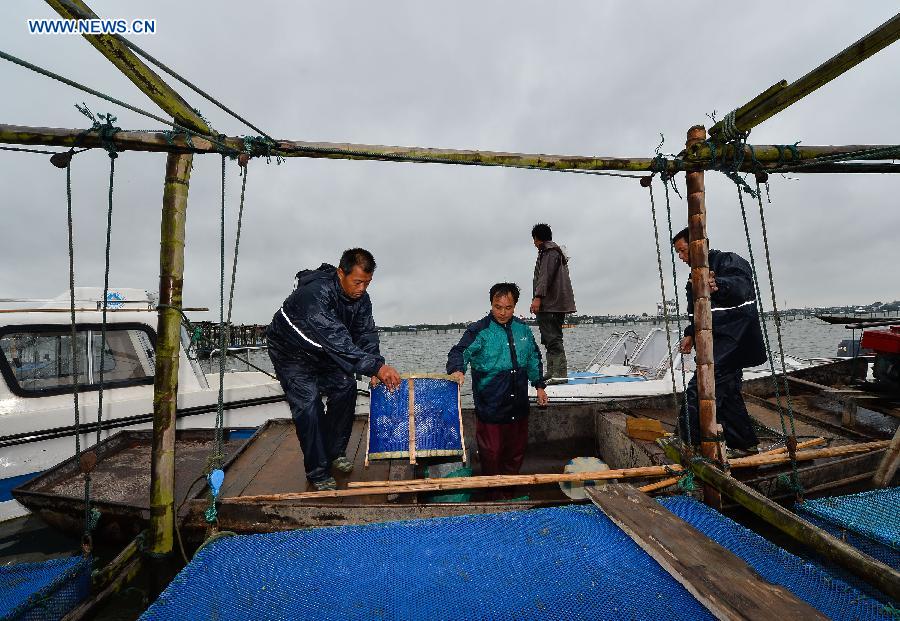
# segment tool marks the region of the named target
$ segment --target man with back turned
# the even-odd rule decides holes
[[[567,376],[567,363],[563,340],[562,327],[566,314],[576,312],[574,295],[568,269],[568,259],[559,246],[552,241],[552,232],[550,226],[544,223],[539,223],[532,228],[533,243],[538,250],[534,271],[533,286],[533,296],[529,311],[536,316],[541,339],[547,350],[547,383],[565,383]]]
[[[371,282],[376,265],[371,253],[361,247],[344,251],[338,267],[325,264],[314,270],[303,270],[298,273],[295,288],[275,314],[267,332],[268,349],[276,374],[285,392],[302,450],[307,479],[318,490],[333,490],[337,487],[331,469],[348,474],[354,466],[345,455],[352,427],[357,395],[355,374],[370,376],[373,383],[382,382],[391,390],[401,383],[397,370],[386,364],[379,351],[379,342],[367,288]],[[323,395],[327,401],[327,411],[322,401]]]

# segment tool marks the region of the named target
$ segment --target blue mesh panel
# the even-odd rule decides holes
[[[797,512],[818,526],[856,547],[865,553],[883,562],[896,569],[900,569],[900,488],[887,488],[838,497],[809,500],[796,505]]]
[[[229,537],[204,547],[143,616],[143,620],[216,619],[441,619],[674,619],[697,620],[713,616],[601,512],[590,505],[559,508]],[[860,593],[693,500],[678,498],[662,504],[726,547],[743,556],[769,580],[778,581],[834,619],[891,619],[889,612]]]
[[[79,556],[32,563],[24,563],[5,566],[0,566],[0,621],[56,621],[73,609],[90,594],[92,559]]]
[[[785,551],[754,532],[734,522],[699,502],[686,497],[673,497],[659,501],[669,510],[689,523],[708,537],[741,558],[760,575],[772,583],[781,585],[832,619],[892,619],[891,614],[878,602],[868,597],[846,582],[838,579],[818,565]]]
[[[462,454],[462,444],[460,428],[459,399],[458,385],[450,380],[425,378],[414,378],[414,406],[416,453],[423,456],[445,456]],[[371,391],[370,406],[369,455],[373,458],[396,458],[409,456],[409,399],[408,380],[403,380],[399,388],[390,393],[381,383]]]

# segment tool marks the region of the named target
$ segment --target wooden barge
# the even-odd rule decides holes
[[[484,493],[475,489],[469,502],[436,502],[426,493],[378,494],[235,503],[234,498],[308,491],[299,444],[290,419],[274,419],[257,429],[249,439],[225,435],[225,478],[218,507],[218,529],[246,533],[527,509],[572,502],[555,483],[518,488],[528,498],[507,502],[487,500]],[[658,466],[672,463],[657,442],[628,437],[628,417],[656,419],[665,431],[673,432],[676,412],[670,395],[593,403],[553,404],[544,409],[534,409],[530,421],[529,447],[522,473],[562,473],[566,462],[577,456],[600,457],[613,469]],[[900,401],[871,391],[857,378],[858,363],[848,360],[796,372],[788,376],[798,440],[822,437],[827,448],[892,438],[900,421]],[[96,537],[111,540],[128,540],[148,525],[150,514],[150,431],[124,431],[100,444],[92,477],[92,503],[101,514]],[[177,436],[175,493],[182,533],[189,539],[202,539],[209,527],[203,516],[210,502],[204,476],[214,440],[214,430],[182,430]],[[13,491],[14,497],[53,526],[76,534],[83,526],[83,477],[80,464],[74,457]],[[798,477],[807,495],[822,495],[847,486],[866,488],[886,450],[882,449],[853,455],[817,459],[799,464]],[[421,478],[423,465],[412,466],[407,459],[375,460],[365,467],[367,419],[359,416],[354,424],[348,455],[357,466],[350,475],[338,476],[339,489],[363,481],[400,481]],[[760,423],[761,447],[778,446],[779,415],[771,377],[745,382],[744,390],[750,414]],[[791,466],[783,464],[734,470],[733,475],[770,498],[790,499],[794,492],[783,484]],[[474,437],[474,412],[463,410],[467,438]],[[472,469],[479,474],[477,451],[470,451]]]

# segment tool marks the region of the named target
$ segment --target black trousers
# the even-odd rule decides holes
[[[722,425],[727,447],[738,449],[747,449],[758,444],[758,439],[741,393],[742,379],[742,370],[722,369],[716,365],[714,374],[716,395],[716,419]],[[678,428],[679,436],[686,442],[699,446],[701,439],[699,424],[699,415],[697,378],[696,373],[686,387],[685,402],[681,412]]]
[[[544,312],[540,311],[535,314],[540,334],[541,343],[545,345],[546,351],[546,363],[545,370],[547,377],[562,378],[567,378],[567,361],[564,346],[562,327],[566,314],[559,312]]]
[[[335,365],[302,358],[288,358],[270,346],[269,353],[277,376],[286,396],[303,454],[306,476],[310,481],[317,482],[330,477],[330,465],[333,460],[345,454],[352,429],[357,395],[355,378],[345,373]],[[323,395],[327,402],[327,410],[323,402]]]

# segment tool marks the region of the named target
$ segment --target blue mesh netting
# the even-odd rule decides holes
[[[417,456],[445,456],[462,454],[458,384],[449,380],[429,378],[414,378],[414,419]],[[371,458],[396,458],[409,456],[409,380],[403,380],[399,388],[391,392],[380,384],[371,391],[370,404],[369,452]]]
[[[520,619],[712,619],[708,611],[600,511],[588,505],[526,511],[307,530],[226,538],[204,547],[142,617],[144,621],[213,618],[225,621],[232,619]],[[675,497],[661,503],[725,547],[737,553],[766,578],[783,585],[834,619],[891,619],[890,615],[880,604],[692,499]]]
[[[796,505],[796,509],[802,516],[869,555],[896,569],[900,569],[900,488],[886,488],[844,496],[804,501]]]
[[[0,566],[0,621],[54,621],[60,619],[88,596],[90,592],[92,562],[90,558],[76,556],[66,558],[52,559],[47,561]]]

